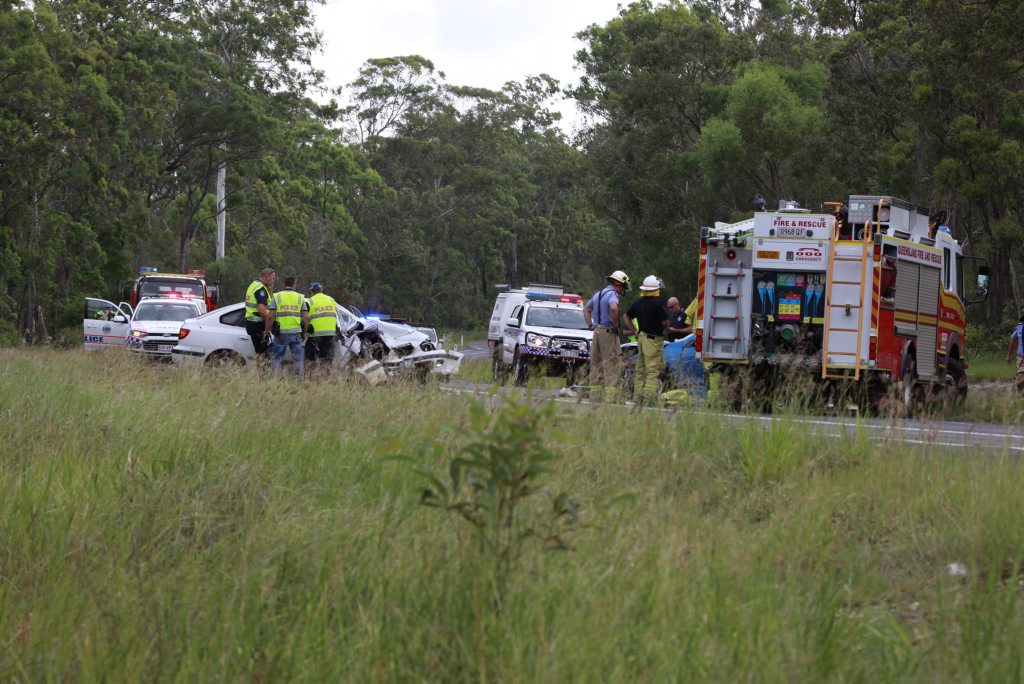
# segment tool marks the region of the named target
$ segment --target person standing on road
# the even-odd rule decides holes
[[[637,320],[639,331],[637,335],[638,351],[634,379],[634,400],[644,403],[651,403],[657,398],[661,373],[665,369],[664,356],[664,332],[669,323],[665,304],[660,295],[661,281],[653,274],[645,278],[641,287],[641,297],[633,303],[627,313],[628,318]]]
[[[269,306],[274,318],[269,319],[264,330],[269,336],[273,325],[270,320],[276,321],[280,330],[274,333],[272,339],[272,372],[280,371],[282,360],[287,350],[291,348],[297,376],[301,379],[304,365],[304,353],[303,346],[309,321],[309,303],[302,294],[294,290],[296,279],[293,275],[285,278],[285,286],[283,290],[274,294],[271,299]]]
[[[617,270],[607,277],[608,285],[593,295],[584,308],[584,316],[586,324],[593,329],[593,339],[591,345],[589,385],[592,398],[599,399],[603,393],[613,395],[620,382],[621,370],[621,357],[619,344],[620,324],[619,298],[629,287],[629,278],[622,270]],[[633,325],[626,319],[625,324],[627,334],[634,334]]]
[[[309,311],[310,335],[311,344],[307,345],[308,349],[312,352],[309,359],[311,366],[320,366],[326,374],[329,369],[334,357],[334,349],[337,336],[337,304],[334,299],[322,291],[323,287],[321,283],[314,281],[309,284],[310,295],[307,299]]]
[[[269,311],[269,305],[272,294],[272,288],[276,281],[276,271],[271,268],[266,268],[261,271],[259,278],[253,281],[247,289],[245,301],[245,322],[246,332],[250,336],[257,357],[265,356],[269,345],[270,335],[266,332],[274,320]]]
[[[1016,357],[1016,364],[1015,381],[1018,392],[1024,394],[1024,315],[1022,314],[1017,325],[1011,335],[1007,355],[1007,363],[1012,363],[1015,355]]]

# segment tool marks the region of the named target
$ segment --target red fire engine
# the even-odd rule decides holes
[[[821,378],[839,383],[867,380],[870,397],[876,402],[896,387],[902,407],[909,410],[929,392],[949,391],[959,399],[967,393],[966,304],[985,300],[989,271],[984,258],[965,256],[961,245],[942,223],[944,213],[930,218],[927,211],[893,197],[854,195],[836,223],[828,257],[828,278],[822,355]],[[976,262],[978,298],[968,301],[965,263]]]
[[[973,261],[978,274],[977,301],[985,299],[989,270],[983,259],[968,256],[943,223],[944,215],[929,217],[928,212],[894,197],[853,195],[846,206],[836,202],[834,215],[809,213],[790,204],[739,223],[702,229],[696,334],[699,357],[725,379],[734,405],[741,405],[746,394],[763,391],[801,376],[815,379],[823,390],[859,388],[873,406],[893,395],[907,412],[928,394],[946,390],[961,398],[967,391],[966,303],[965,263]]]

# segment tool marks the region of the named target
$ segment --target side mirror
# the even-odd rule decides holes
[[[512,327],[519,328],[520,326],[518,319],[514,317],[509,317],[506,323],[507,326]]]
[[[977,280],[977,293],[981,298],[987,297],[989,281],[991,273],[990,267],[986,265],[980,265]]]
[[[115,323],[123,323],[127,322],[127,319],[122,315],[119,314],[114,316],[111,320]]]

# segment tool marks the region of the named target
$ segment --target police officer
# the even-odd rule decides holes
[[[672,297],[667,300],[666,306],[668,314],[668,327],[666,331],[666,341],[670,342],[681,339],[693,332],[693,327],[691,322],[689,321],[687,312],[682,309],[679,301],[676,297]]]
[[[619,385],[621,373],[621,357],[619,344],[620,322],[619,298],[629,287],[629,278],[622,270],[616,270],[607,277],[608,285],[593,295],[584,308],[584,316],[586,324],[593,328],[593,339],[591,344],[589,384],[592,398],[599,399],[603,393],[607,392],[606,388],[613,388]],[[625,324],[627,335],[634,334],[633,325],[626,319]]]
[[[245,322],[246,332],[250,337],[257,356],[266,355],[270,336],[267,331],[274,320],[269,311],[269,304],[272,292],[272,288],[276,281],[276,271],[271,268],[266,268],[261,271],[259,278],[251,283],[247,289],[245,301]]]
[[[283,290],[276,293],[272,296],[268,307],[273,316],[265,325],[265,333],[269,336],[275,321],[278,325],[280,330],[272,335],[272,360],[271,367],[273,372],[280,371],[282,359],[289,348],[292,352],[296,373],[301,380],[304,364],[304,353],[303,346],[309,321],[309,305],[305,297],[294,289],[297,278],[290,276],[285,279],[285,286]]]
[[[311,352],[308,359],[311,366],[317,364],[328,370],[333,359],[337,330],[337,303],[333,298],[322,292],[323,287],[321,283],[314,281],[309,284],[310,295],[307,299],[309,310],[310,336],[307,345],[307,352]]]
[[[665,367],[664,360],[664,332],[668,325],[668,316],[665,304],[660,295],[661,282],[656,276],[651,275],[645,278],[641,287],[641,297],[634,301],[627,313],[628,318],[635,318],[638,323],[638,353],[634,378],[634,398],[641,402],[652,402],[657,396],[659,386],[660,376]]]

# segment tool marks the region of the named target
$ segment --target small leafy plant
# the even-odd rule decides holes
[[[493,413],[480,402],[470,405],[470,429],[456,429],[467,440],[453,455],[446,454],[446,446],[433,440],[424,441],[417,457],[400,456],[396,457],[410,462],[427,483],[421,495],[421,504],[447,512],[469,524],[477,547],[492,560],[499,587],[503,586],[508,574],[530,547],[548,550],[569,550],[568,535],[578,518],[578,504],[566,493],[552,494],[541,482],[557,458],[543,443],[542,428],[553,416],[553,402],[538,406],[507,398]],[[431,463],[444,463],[447,455],[447,478],[434,472]]]

